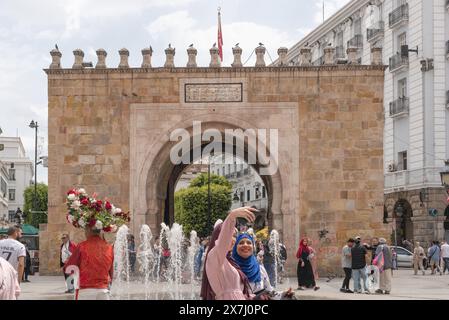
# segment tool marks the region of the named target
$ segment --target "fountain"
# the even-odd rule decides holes
[[[180,298],[180,288],[182,281],[182,269],[183,263],[182,250],[182,246],[184,239],[182,228],[182,226],[176,223],[174,223],[171,229],[168,233],[168,244],[171,254],[170,258],[169,269],[167,273],[168,277],[168,281],[170,285],[170,288],[174,289],[174,299],[179,300]]]
[[[191,290],[190,299],[194,299],[195,297],[195,292],[194,294],[195,286],[195,258],[196,254],[198,251],[200,246],[196,231],[192,230],[190,234],[190,245],[188,249],[188,256],[187,260],[188,264],[188,270],[190,273],[190,286]]]
[[[142,275],[143,273],[144,278],[145,294],[145,299],[148,300],[149,298],[150,277],[153,273],[154,263],[154,255],[151,243],[152,235],[151,228],[147,225],[142,225],[140,233],[140,243],[137,257],[140,267],[140,271]]]
[[[277,286],[278,282],[278,267],[280,256],[279,235],[279,234],[276,230],[272,230],[270,234],[269,247],[270,250],[273,254],[275,267],[274,265],[275,279],[275,283],[271,285],[275,288]]]
[[[113,288],[115,292],[114,296],[115,296],[119,299],[123,299],[124,291],[126,290],[126,296],[129,301],[130,294],[130,268],[128,246],[128,241],[127,239],[129,231],[128,227],[124,225],[119,228],[117,233],[116,240],[114,246],[114,283]],[[125,289],[124,287],[125,282],[127,284]]]

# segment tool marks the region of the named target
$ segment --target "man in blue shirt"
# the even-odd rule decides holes
[[[432,247],[429,248],[428,255],[432,272],[431,275],[435,274],[435,268],[437,269],[441,276],[442,274],[442,272],[439,265],[440,263],[440,255],[441,251],[437,241],[433,241],[432,244],[433,244]]]

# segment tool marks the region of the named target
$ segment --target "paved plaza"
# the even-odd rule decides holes
[[[413,275],[413,270],[407,269],[403,269],[394,272],[392,280],[392,291],[389,296],[373,294],[369,295],[363,294],[350,294],[340,293],[339,290],[342,282],[342,278],[335,278],[327,282],[328,279],[321,279],[317,282],[321,289],[317,291],[310,290],[302,291],[296,291],[296,295],[299,300],[418,300],[449,300],[449,275],[432,275],[428,272],[425,276],[420,275],[416,276]],[[22,289],[21,300],[69,300],[73,299],[73,295],[69,294],[64,294],[65,289],[63,276],[30,276],[30,283],[24,283],[21,285]],[[290,286],[296,288],[296,278],[289,278],[279,287],[284,290]],[[190,292],[190,285],[185,285],[185,291]]]

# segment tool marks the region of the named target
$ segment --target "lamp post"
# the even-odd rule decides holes
[[[38,126],[38,122],[36,122],[33,119],[29,125],[30,128],[35,129],[35,153],[34,178],[35,176],[34,183],[34,187],[33,206],[33,211],[37,211],[37,140]]]

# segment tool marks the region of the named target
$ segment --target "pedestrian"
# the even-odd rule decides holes
[[[378,247],[377,247],[375,259],[373,261],[373,265],[376,265],[379,269],[380,274],[379,285],[379,289],[376,290],[376,293],[381,294],[390,294],[391,290],[391,285],[392,271],[391,273],[392,265],[392,255],[390,249],[387,244],[385,238],[380,238],[378,242]]]
[[[406,249],[411,252],[413,251],[413,246],[412,242],[406,239],[405,238],[402,242],[402,246]]]
[[[361,236],[357,236],[355,239],[355,243],[351,250],[351,254],[352,258],[351,261],[352,275],[354,282],[354,292],[358,293],[362,293],[362,286],[363,284],[364,293],[369,294],[369,292],[366,286],[366,281],[367,277],[366,272],[366,261],[367,249],[361,245]],[[362,279],[362,284],[360,283]]]
[[[320,289],[316,284],[310,257],[311,252],[308,246],[308,242],[307,238],[303,238],[300,243],[296,256],[298,260],[297,270],[298,286],[298,290],[305,290],[305,288],[313,288],[316,292],[316,290]]]
[[[447,269],[449,274],[449,245],[445,239],[442,243],[441,248],[441,255],[443,262],[444,266],[443,269],[443,273],[444,275]]]
[[[275,263],[275,256],[273,250],[274,249],[272,245],[271,246],[269,242],[273,240],[264,240],[263,243],[263,264],[268,274],[270,281],[270,283],[274,286],[272,287],[276,287],[276,282]]]
[[[433,241],[431,246],[428,251],[428,255],[431,268],[431,273],[432,275],[436,274],[436,271],[440,273],[442,276],[442,272],[439,265],[440,261],[441,254],[441,250],[439,246],[438,245],[438,241]]]
[[[287,251],[286,247],[283,243],[279,243],[279,269],[278,267],[279,270],[278,275],[279,273],[278,279],[279,277],[279,283],[282,284],[284,280],[285,274],[285,266],[287,258]]]
[[[127,237],[127,246],[128,254],[130,269],[131,273],[134,273],[135,271],[135,266],[137,255],[136,257],[135,240],[134,235],[130,234],[128,234]]]
[[[0,300],[16,300],[19,296],[21,291],[18,279],[18,275],[17,272],[9,262],[0,256]]]
[[[310,255],[309,257],[311,264],[314,276],[315,282],[317,282],[319,277],[318,275],[317,258],[317,254],[315,250],[312,246],[312,239],[308,238],[308,246],[310,251]]]
[[[23,240],[22,244],[24,244],[26,252],[25,264],[24,273],[23,282],[30,282],[30,280],[28,278],[28,277],[31,273],[31,257],[30,253],[28,249],[28,243],[24,241]]]
[[[86,240],[80,243],[75,249],[73,253],[65,264],[64,271],[70,266],[77,266],[79,269],[79,300],[109,300],[109,290],[113,277],[113,262],[114,256],[113,247],[101,238],[101,230],[93,227],[86,227],[85,232]]]
[[[26,254],[26,250],[24,245],[18,241],[22,236],[22,230],[20,226],[11,226],[7,232],[8,238],[0,241],[0,252],[1,256],[11,264],[18,274],[18,281],[20,285],[23,277],[25,265]]]
[[[345,277],[343,281],[342,287],[339,291],[346,293],[353,293],[353,292],[349,287],[350,280],[352,276],[352,257],[351,250],[354,245],[355,240],[351,237],[347,242],[347,244],[343,247],[342,252],[342,257],[341,262],[345,275]]]
[[[420,246],[420,242],[416,241],[415,243],[415,247],[413,251],[413,261],[414,275],[417,275],[418,271],[418,267],[422,272],[422,275],[425,275],[425,271],[423,263],[425,256],[425,252],[423,248],[423,247]]]
[[[248,207],[243,207],[231,211],[223,223],[216,225],[212,234],[210,243],[206,255],[200,296],[205,300],[243,300],[252,299],[253,295],[251,294],[248,279],[236,262],[232,258],[230,252],[232,248],[233,237],[237,218],[243,218],[252,223],[254,222],[256,209]]]
[[[379,246],[379,238],[375,237],[374,236],[371,240],[371,245],[365,244],[364,245],[366,248],[371,254],[370,260],[370,264],[372,264],[374,259],[376,255],[376,251],[378,246]]]
[[[65,234],[62,235],[61,239],[62,243],[60,249],[60,267],[63,268],[65,264],[73,253],[75,249],[77,246],[75,242],[71,241],[69,235],[65,233]],[[62,270],[65,280],[66,289],[65,293],[74,293],[74,280],[72,275],[67,274]]]

